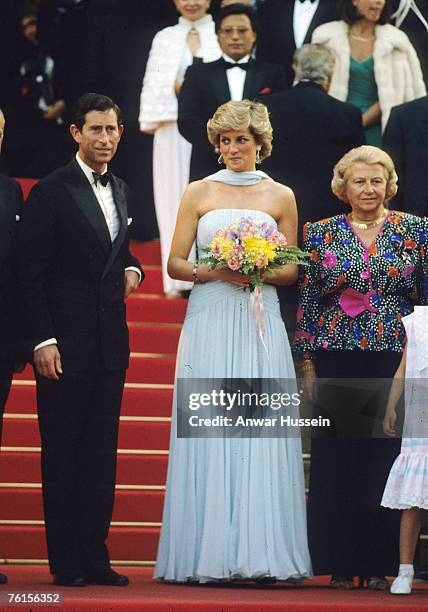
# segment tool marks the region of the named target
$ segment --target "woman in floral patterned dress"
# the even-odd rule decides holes
[[[332,574],[331,586],[338,588],[352,588],[355,575],[371,589],[388,589],[386,575],[395,574],[398,564],[398,518],[379,505],[389,470],[399,451],[398,440],[379,439],[388,387],[380,381],[392,377],[401,359],[405,335],[401,319],[412,311],[415,303],[426,303],[428,291],[425,246],[428,230],[427,221],[411,215],[387,210],[386,203],[397,192],[397,178],[391,157],[376,147],[362,146],[347,153],[335,167],[332,188],[336,196],[350,205],[352,212],[307,225],[304,248],[311,253],[311,261],[302,278],[294,350],[301,359],[302,375],[307,379],[330,379],[330,384],[318,386],[316,409],[332,419],[334,428],[312,440],[310,487],[308,505],[309,543],[315,574]]]

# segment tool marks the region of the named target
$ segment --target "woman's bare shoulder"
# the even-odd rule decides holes
[[[294,194],[291,188],[283,184],[273,181],[269,181],[269,187],[272,195],[283,203],[288,203],[290,204],[294,202]]]

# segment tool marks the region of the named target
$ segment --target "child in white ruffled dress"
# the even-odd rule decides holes
[[[422,509],[428,509],[428,306],[416,306],[414,312],[402,319],[407,335],[407,345],[401,362],[394,377],[383,423],[385,433],[392,436],[396,435],[395,429],[396,417],[396,407],[405,386],[405,416],[401,451],[391,469],[381,503],[385,507],[402,510],[400,534],[400,563],[399,574],[391,586],[391,594],[410,594],[414,575],[413,562],[421,525]]]

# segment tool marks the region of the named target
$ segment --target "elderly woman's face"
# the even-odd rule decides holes
[[[371,216],[376,217],[385,202],[387,183],[384,172],[384,167],[380,164],[368,164],[361,162],[356,162],[350,168],[346,182],[345,194],[355,216],[363,219]]]
[[[383,9],[385,5],[385,0],[352,0],[353,5],[356,7],[358,15],[367,20],[373,22],[378,22],[381,16]]]
[[[210,5],[210,0],[174,0],[175,6],[182,16],[191,21],[195,21],[203,17],[207,12]]]

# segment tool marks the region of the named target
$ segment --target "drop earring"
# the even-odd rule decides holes
[[[220,165],[222,165],[224,162],[222,154],[220,152],[219,158],[218,156],[217,163]],[[220,151],[216,151],[217,153]]]
[[[261,147],[257,147],[256,150],[256,155],[255,162],[257,165],[261,164],[262,160],[261,161],[260,155]]]

